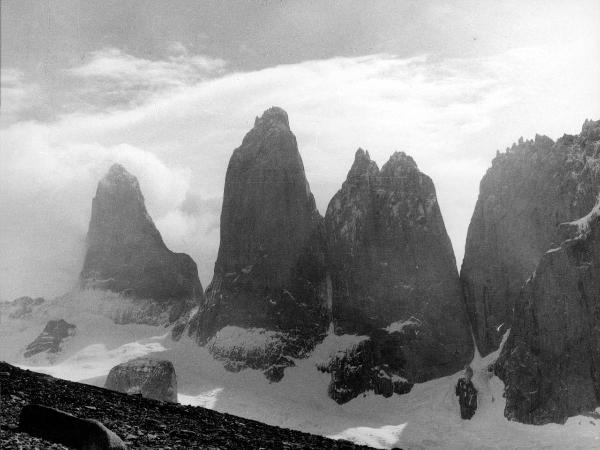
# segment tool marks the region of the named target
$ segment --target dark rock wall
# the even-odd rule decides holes
[[[367,353],[380,356],[374,368],[386,363],[386,370],[417,382],[452,373],[462,368],[471,358],[473,347],[454,256],[437,201],[434,185],[430,178],[421,172],[412,158],[402,153],[395,153],[380,171],[367,153],[360,149],[356,152],[354,163],[342,187],[330,202],[325,219],[328,247],[328,269],[331,273],[333,317],[336,333],[365,334],[371,337],[371,345],[378,349]],[[383,330],[393,322],[407,322],[407,327],[395,332]],[[361,391],[353,381],[354,396]],[[344,378],[333,375],[333,380]]]
[[[533,271],[546,250],[560,242],[559,224],[582,217],[592,208],[600,188],[600,121],[586,121],[579,136],[565,135],[555,143],[547,137],[538,135],[534,140],[520,141],[502,154],[498,154],[480,184],[480,193],[469,228],[461,276],[468,313],[480,352],[485,355],[496,349],[507,329],[511,327],[513,307],[523,284]]]
[[[594,210],[576,225],[565,225],[562,229],[567,238],[559,247],[547,251],[542,257],[533,275],[527,282],[516,304],[514,320],[509,338],[496,365],[496,372],[506,384],[506,417],[525,423],[540,424],[551,422],[564,422],[568,417],[584,412],[590,412],[600,405],[600,197]]]

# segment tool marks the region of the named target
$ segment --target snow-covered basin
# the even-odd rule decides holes
[[[487,367],[497,356],[497,352],[484,358],[476,355],[472,364],[475,373],[474,382],[479,392],[477,413],[471,421],[461,421],[454,387],[461,373],[417,385],[407,394],[386,399],[369,393],[340,406],[327,397],[328,375],[317,370],[316,365],[327,360],[329,356],[357,344],[365,337],[329,335],[306,360],[296,360],[296,366],[286,369],[283,381],[270,384],[261,372],[249,369],[236,373],[225,372],[221,363],[187,337],[175,343],[170,338],[169,329],[142,325],[116,325],[102,313],[92,312],[84,305],[77,303],[69,304],[65,299],[56,308],[48,305],[43,312],[27,320],[10,321],[3,317],[0,323],[0,358],[24,367],[65,379],[103,385],[111,366],[145,354],[168,359],[174,363],[178,379],[179,401],[186,404],[197,405],[261,421],[270,424],[357,442],[381,448],[400,447],[407,449],[441,448],[446,449],[587,449],[600,448],[600,420],[586,416],[573,417],[564,425],[531,426],[508,421],[504,417],[503,383],[487,371]],[[78,331],[52,363],[40,357],[31,361],[22,358],[22,350],[43,328],[48,319],[62,318],[78,326]],[[253,338],[246,333],[265,335],[261,330],[239,330],[229,335],[239,339],[232,346]]]

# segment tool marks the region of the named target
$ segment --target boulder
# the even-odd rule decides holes
[[[525,285],[517,302],[510,335],[495,366],[495,371],[506,385],[505,392],[506,401],[505,414],[507,418],[529,424],[562,423],[570,416],[593,411],[600,405],[600,196],[597,204],[591,212],[581,219],[563,226],[566,238],[559,246],[544,253],[535,271]]]
[[[42,333],[32,342],[27,347],[24,356],[27,358],[43,352],[54,353],[58,353],[61,349],[62,343],[67,339],[74,335],[76,330],[76,326],[67,322],[62,319],[57,320],[52,320],[48,321]]]
[[[565,135],[555,143],[549,137],[536,135],[534,140],[521,140],[503,153],[498,153],[480,184],[480,192],[468,231],[465,254],[461,270],[461,278],[468,312],[479,351],[485,355],[497,349],[505,332],[512,326],[513,309],[523,285],[539,263],[542,256],[549,248],[557,246],[562,240],[559,225],[582,217],[593,207],[600,188],[600,121],[585,121],[580,134],[576,136]]]
[[[177,381],[174,367],[170,361],[164,360],[158,360],[146,357],[140,357],[118,365],[112,368],[109,373],[105,383],[105,388],[124,393],[131,394],[141,394],[143,397],[168,402],[177,403]]]
[[[37,437],[73,448],[85,450],[117,450],[126,449],[124,442],[113,432],[107,428],[100,422],[96,420],[79,418],[57,409],[37,404],[29,404],[22,408],[19,419],[19,430]]]

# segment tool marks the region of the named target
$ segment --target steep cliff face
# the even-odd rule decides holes
[[[327,296],[324,254],[323,224],[307,181],[295,137],[290,129],[287,114],[281,108],[272,107],[256,120],[253,128],[244,138],[241,146],[234,151],[227,170],[221,220],[221,240],[213,280],[207,291],[207,301],[191,327],[200,343],[204,343],[226,325],[247,329],[266,330],[285,333],[284,354],[299,356],[321,338],[327,326]],[[265,367],[269,365],[268,360],[256,364]]]
[[[505,396],[507,400],[505,414],[507,418],[526,423],[539,424],[551,422],[564,422],[568,417],[584,412],[590,412],[600,405],[600,196],[597,204],[591,213],[576,222],[565,224],[559,228],[565,239],[559,247],[548,250],[542,257],[534,273],[527,282],[515,307],[515,314],[510,336],[496,364],[496,372],[506,384]]]
[[[99,183],[92,205],[92,211],[87,240],[88,246],[80,281],[82,287],[113,291],[135,299],[143,299],[169,305],[172,313],[171,321],[176,320],[183,312],[203,299],[203,291],[198,277],[196,265],[188,255],[171,252],[164,243],[160,234],[147,212],[142,194],[137,179],[120,165],[114,164],[108,173]]]
[[[513,306],[523,284],[530,275],[547,249],[560,242],[559,224],[584,216],[593,206],[600,187],[600,121],[586,121],[579,136],[565,135],[555,143],[545,136],[536,136],[535,140],[523,141],[507,150],[505,154],[498,154],[480,184],[480,193],[469,228],[461,276],[467,308],[479,350],[484,356],[497,348],[504,333],[511,327]]]
[[[331,274],[333,316],[336,333],[364,334],[370,336],[370,343],[358,350],[360,361],[371,361],[368,370],[373,376],[368,384],[375,385],[380,370],[416,383],[448,374],[462,368],[472,355],[472,342],[454,256],[437,201],[434,185],[430,178],[421,172],[412,158],[402,153],[395,153],[380,171],[367,152],[360,149],[356,152],[354,163],[341,189],[330,202],[325,219],[328,247],[328,267]],[[354,383],[353,394],[360,393],[360,383]],[[332,373],[333,380],[343,378]]]

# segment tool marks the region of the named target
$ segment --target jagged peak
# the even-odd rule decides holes
[[[360,147],[359,147],[355,153],[355,161],[360,160],[366,160],[371,161],[370,156],[368,151],[366,151]]]
[[[534,140],[534,143],[538,146],[546,146],[550,147],[550,146],[554,145],[554,141],[549,137],[545,135],[540,135],[536,133]]]
[[[114,163],[110,168],[108,172],[100,181],[99,185],[107,186],[112,185],[117,185],[132,186],[134,189],[139,190],[139,184],[137,178],[128,171],[125,167],[118,163]]]
[[[256,117],[254,127],[256,128],[261,126],[265,127],[282,126],[289,130],[289,121],[287,112],[283,109],[276,106],[272,106],[263,112],[262,117]]]
[[[418,167],[416,163],[412,157],[401,151],[398,151],[393,153],[386,164],[382,168],[382,172],[388,170],[394,170],[394,171],[398,169],[403,170],[414,170],[419,171]]]
[[[122,174],[120,173],[130,174],[124,166],[119,163],[113,163],[109,169],[108,174]]]
[[[593,120],[586,119],[583,124],[581,134],[585,137],[591,139],[596,140],[600,139],[600,120],[595,121]]]
[[[362,149],[363,148],[358,148],[355,154],[355,158],[352,166],[347,176],[347,180],[348,179],[359,177],[365,174],[375,174],[379,172],[379,168],[378,168],[376,163],[370,159],[369,152]]]
[[[539,151],[546,152],[550,150],[556,143],[556,142],[546,135],[541,135],[536,133],[534,139],[525,139],[521,136],[517,142],[513,142],[511,146],[506,148],[504,152],[496,151],[496,155],[492,160],[492,167],[499,163],[514,161],[514,158],[520,158]]]

